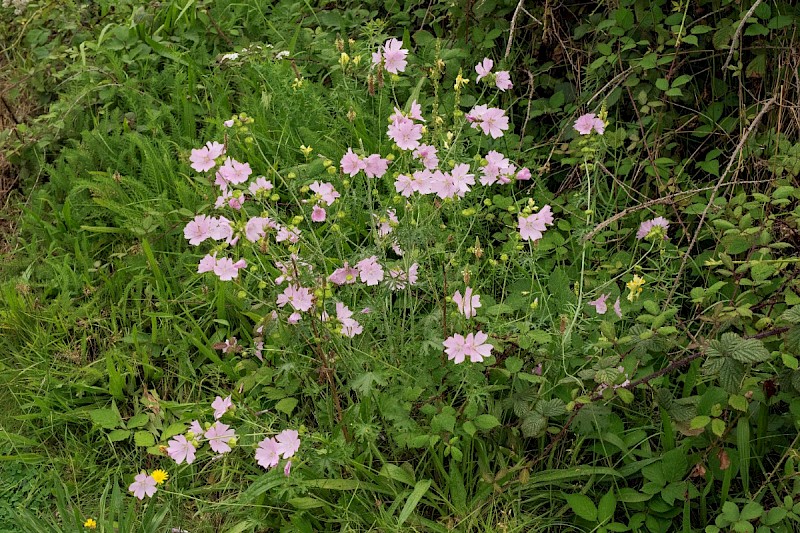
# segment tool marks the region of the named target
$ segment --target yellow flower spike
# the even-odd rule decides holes
[[[455,82],[454,87],[455,91],[460,91],[462,86],[464,86],[468,84],[470,80],[468,78],[464,78],[462,74],[464,72],[460,69]]]
[[[309,146],[301,145],[299,150],[303,153],[306,158],[308,158],[313,151],[313,147]]]
[[[163,484],[169,477],[169,475],[166,471],[159,469],[153,471],[150,475],[156,482],[159,485]]]
[[[84,522],[83,527],[87,529],[96,529],[97,527],[97,523],[94,519],[90,518],[89,518]]]
[[[343,69],[350,61],[350,57],[346,52],[342,52],[339,59],[339,63]]]

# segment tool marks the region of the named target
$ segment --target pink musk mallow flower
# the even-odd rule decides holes
[[[352,338],[364,331],[361,324],[352,318],[353,312],[341,302],[336,302],[336,317],[342,327],[341,331],[342,335]]]
[[[372,63],[378,65],[382,64],[387,71],[393,74],[397,74],[405,70],[407,63],[406,57],[408,54],[408,50],[402,48],[403,44],[401,40],[393,39],[387,40],[380,51],[372,54]]]
[[[288,241],[293,244],[295,244],[299,241],[301,230],[294,228],[288,228],[284,226],[279,227],[279,228],[275,238],[276,242]]]
[[[664,240],[667,238],[667,232],[669,225],[669,221],[663,217],[659,216],[657,218],[647,221],[642,222],[637,232],[636,237],[639,241],[648,236],[653,229],[658,227],[663,229]]]
[[[357,268],[349,266],[349,263],[345,261],[343,267],[337,269],[328,277],[328,281],[336,285],[354,284],[359,276],[359,272]]]
[[[166,450],[168,456],[178,464],[185,462],[188,464],[192,464],[195,459],[196,447],[183,435],[179,435],[168,441],[168,446]],[[196,435],[202,434],[202,430],[198,428],[193,428],[199,430]]]
[[[622,318],[622,313],[619,296],[617,298],[613,306],[613,309],[616,315],[620,318]]]
[[[290,429],[285,429],[274,437],[278,444],[278,451],[285,460],[293,456],[298,450],[300,446],[300,441],[298,431]]]
[[[155,479],[144,471],[141,472],[141,473],[135,476],[135,480],[129,487],[129,489],[138,499],[143,500],[145,496],[152,497],[157,491],[156,487],[157,483]]]
[[[199,263],[197,273],[213,272],[217,262],[216,257],[210,254],[208,254],[202,258]]]
[[[454,334],[443,342],[448,359],[453,361],[457,364],[464,362],[467,357],[473,362],[480,362],[491,356],[492,345],[487,343],[488,335],[480,331],[476,333],[470,333],[465,337],[459,334]]]
[[[494,65],[493,61],[489,58],[484,58],[483,61],[475,66],[475,70],[478,75],[476,79],[476,82],[489,75]]]
[[[531,179],[531,173],[529,169],[527,168],[523,168],[518,171],[516,175],[516,179],[519,181],[527,181]]]
[[[255,453],[255,458],[258,464],[264,468],[269,469],[277,465],[280,459],[279,444],[274,438],[266,438],[258,444],[258,447]]]
[[[238,277],[238,271],[243,268],[245,268],[247,264],[245,259],[241,259],[236,262],[229,258],[217,259],[213,272],[218,276],[221,281],[230,281],[233,279]]]
[[[214,418],[218,420],[230,409],[234,406],[230,395],[224,399],[220,396],[216,396],[215,400],[212,402],[211,406],[214,410]]]
[[[596,299],[588,302],[588,305],[594,306],[598,314],[602,315],[606,313],[608,308],[606,302],[609,297],[612,294],[602,294]]]
[[[313,295],[309,289],[299,286],[289,285],[277,298],[277,304],[279,307],[283,307],[289,304],[297,311],[306,312],[313,306]]]
[[[199,149],[192,149],[190,157],[191,167],[198,172],[205,172],[215,167],[217,158],[224,154],[225,150],[224,145],[216,142],[208,142],[205,146]]]
[[[414,151],[412,155],[417,159],[421,160],[423,165],[426,169],[433,170],[438,166],[439,162],[437,154],[437,149],[433,146],[425,144],[420,144]]]
[[[419,141],[422,137],[423,133],[423,126],[420,124],[416,124],[409,118],[402,117],[392,122],[389,126],[387,132],[388,137],[395,142],[400,149],[405,150],[414,150],[420,145]]]
[[[581,135],[589,135],[593,130],[602,135],[604,133],[605,123],[593,113],[589,113],[580,116],[575,122],[573,128]]]
[[[495,84],[497,88],[503,92],[509,89],[513,88],[513,83],[511,82],[510,73],[507,71],[498,71],[495,75]]]
[[[519,216],[518,220],[520,233],[523,240],[529,240],[534,242],[542,237],[547,225],[552,225],[554,220],[550,206],[546,205],[538,212],[527,217]]]
[[[287,461],[284,467],[284,475],[285,477],[289,477],[291,472],[292,462],[293,461]]]
[[[210,237],[214,240],[218,241],[223,240],[230,241],[233,236],[233,228],[231,224],[231,221],[222,216],[218,218],[211,218],[212,227],[210,233]]]
[[[240,184],[246,182],[252,172],[250,165],[247,163],[242,163],[228,157],[217,172],[215,184],[221,187],[226,187],[230,184]]]
[[[324,222],[326,219],[326,210],[318,205],[314,205],[312,209],[311,218],[312,221],[318,223]]]
[[[276,229],[277,225],[273,220],[268,217],[254,217],[249,219],[245,227],[245,236],[247,240],[253,243],[257,242],[266,235],[266,228],[271,228]]]
[[[347,153],[340,159],[340,164],[342,172],[352,177],[356,176],[360,170],[364,170],[364,162],[359,156],[352,151],[352,148],[348,148]]]
[[[466,287],[463,297],[460,291],[456,291],[452,298],[453,301],[457,306],[460,312],[468,318],[477,316],[477,308],[481,307],[479,295],[473,294],[472,288]]]
[[[396,192],[404,197],[408,198],[413,194],[414,190],[414,179],[410,176],[401,174],[397,178],[395,182],[395,186]]]
[[[329,183],[314,181],[309,187],[309,189],[319,196],[322,201],[328,206],[332,205],[336,199],[340,197],[340,194],[335,189],[333,185]]]
[[[216,421],[204,434],[205,438],[207,439],[212,450],[216,453],[223,454],[231,451],[230,441],[235,438],[235,431],[228,425]]]
[[[375,286],[384,279],[384,272],[382,266],[378,263],[376,255],[357,262],[356,267],[359,272],[359,276],[362,282],[366,283],[369,286]]]
[[[249,185],[248,189],[250,193],[254,196],[260,191],[269,191],[274,188],[273,184],[263,176],[259,176],[254,182]]]
[[[489,108],[482,115],[481,120],[478,125],[485,135],[489,135],[493,138],[497,139],[503,136],[503,131],[508,130],[509,122],[504,110],[497,108]]]
[[[369,178],[380,178],[387,172],[388,168],[389,160],[383,158],[378,154],[373,154],[364,159],[364,171],[368,179]]]
[[[212,230],[216,223],[215,220],[205,215],[197,215],[194,219],[187,224],[184,229],[184,237],[189,240],[189,244],[196,246],[209,238],[211,238]]]

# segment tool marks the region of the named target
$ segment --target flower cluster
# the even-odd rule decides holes
[[[491,71],[495,63],[489,58],[484,58],[482,62],[475,66],[475,70],[478,75],[475,81],[480,81],[485,78],[489,83],[494,82],[496,87],[501,91],[505,91],[513,87],[510,77],[510,73],[507,71],[497,71],[496,73],[492,73]]]
[[[255,455],[256,462],[265,469],[270,469],[278,465],[281,458],[286,459],[293,457],[300,447],[300,441],[298,431],[289,429],[285,429],[274,437],[266,438],[259,443],[256,450]],[[284,467],[284,475],[289,476],[292,462],[288,460]]]
[[[381,67],[391,74],[398,74],[405,71],[407,63],[406,58],[409,52],[408,50],[403,48],[403,42],[394,38],[386,41],[379,51],[372,54],[372,64],[380,68]]]
[[[587,135],[591,134],[593,130],[598,134],[602,135],[605,130],[605,122],[592,112],[581,116],[576,120],[573,127],[581,135]]]

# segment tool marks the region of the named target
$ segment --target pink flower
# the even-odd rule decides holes
[[[644,239],[654,228],[659,227],[663,229],[664,239],[667,239],[667,232],[669,225],[669,221],[663,217],[660,216],[656,218],[648,221],[642,222],[635,237],[640,240]]]
[[[254,217],[247,221],[245,228],[245,236],[247,240],[254,243],[258,241],[266,235],[266,228],[276,228],[277,224],[268,217]]]
[[[292,461],[287,461],[284,467],[284,475],[285,477],[289,477],[291,472]]]
[[[380,178],[385,174],[388,168],[389,160],[387,159],[381,158],[379,154],[373,154],[364,159],[364,172],[368,178]]]
[[[455,165],[450,174],[452,182],[456,189],[456,195],[463,198],[465,194],[471,190],[470,186],[475,184],[474,174],[469,174],[469,164],[462,163]]]
[[[225,121],[224,120],[223,125],[227,128],[229,128],[233,126],[234,124],[234,120],[232,119],[230,119]]]
[[[234,195],[229,198],[227,203],[229,207],[235,210],[240,210],[244,203],[246,199],[246,197],[242,195]]]
[[[298,312],[292,312],[287,319],[287,323],[291,325],[297,324],[302,319],[302,315]]]
[[[313,295],[309,289],[299,286],[290,285],[284,290],[282,294],[277,296],[277,303],[279,307],[283,307],[287,304],[290,304],[297,311],[306,312],[313,306]]]
[[[184,229],[184,235],[186,239],[189,239],[189,244],[196,246],[211,237],[211,232],[214,225],[213,219],[210,218],[204,215],[197,215],[194,219],[187,224]]]
[[[268,191],[274,188],[272,183],[263,176],[260,176],[247,188],[254,197],[260,191]]]
[[[476,79],[476,82],[481,80],[485,76],[489,75],[493,67],[493,61],[489,58],[484,58],[483,61],[475,66],[475,70],[478,75]]]
[[[224,240],[229,241],[233,236],[233,228],[230,221],[224,217],[217,218],[211,218],[212,226],[210,235],[212,239],[217,241]]]
[[[291,457],[298,451],[300,444],[299,435],[296,430],[287,429],[280,432],[275,438],[278,444],[278,451],[284,459]]]
[[[480,331],[474,334],[471,333],[467,335],[465,343],[468,348],[467,354],[470,356],[470,362],[481,362],[486,358],[490,357],[493,346],[486,342],[488,339],[488,335]]]
[[[408,50],[402,48],[403,42],[396,39],[390,39],[383,45],[382,55],[383,65],[386,70],[394,75],[404,71],[407,64],[406,57],[408,53]],[[373,54],[373,63],[376,57]]]
[[[222,186],[226,186],[229,184],[238,184],[246,182],[252,172],[252,171],[248,163],[242,163],[228,157],[217,172],[215,184]]]
[[[601,294],[597,299],[588,302],[588,305],[591,305],[595,307],[597,313],[601,315],[605,314],[607,311],[607,307],[606,300],[610,297],[610,293],[608,294]]]
[[[190,424],[189,430],[195,437],[200,436],[204,433],[204,431],[198,420],[193,420]]]
[[[604,134],[605,125],[604,122],[593,113],[589,113],[580,116],[575,122],[573,127],[580,135],[590,135],[593,129],[599,134]]]
[[[421,105],[415,100],[413,100],[410,106],[410,110],[408,116],[409,118],[420,121],[425,122],[425,120],[422,116],[421,111]]]
[[[258,447],[255,453],[255,458],[258,464],[267,470],[277,465],[280,459],[279,446],[277,442],[274,438],[266,438],[258,444]]]
[[[372,256],[362,260],[357,263],[356,267],[359,271],[360,280],[370,286],[374,286],[384,279],[384,272],[382,266],[377,261],[377,256]]]
[[[399,175],[395,182],[395,186],[396,192],[407,198],[411,196],[414,191],[413,184],[413,180],[411,176],[405,175]]]
[[[453,302],[455,302],[460,312],[469,318],[477,316],[477,308],[481,307],[479,295],[474,295],[471,287],[466,287],[463,297],[459,291],[456,291],[452,298]]]
[[[340,194],[335,190],[333,185],[329,183],[321,183],[315,180],[309,187],[310,190],[319,195],[320,199],[325,202],[328,206],[332,205],[336,199],[340,197]]]
[[[201,273],[212,272],[216,265],[216,260],[215,256],[208,254],[202,258],[199,263],[197,273]]]
[[[394,141],[401,150],[414,150],[420,145],[419,141],[422,137],[422,125],[416,124],[410,119],[404,117],[394,121],[389,125],[387,133],[388,137]]]
[[[198,172],[205,172],[213,168],[217,165],[215,159],[221,156],[224,152],[224,145],[216,142],[208,142],[205,146],[199,149],[192,149],[190,157],[191,167]]]
[[[233,405],[231,398],[231,396],[229,396],[224,399],[220,396],[217,396],[215,400],[212,402],[211,406],[214,410],[214,415],[215,419],[220,419]]]
[[[546,225],[552,225],[554,220],[550,206],[546,205],[538,212],[526,217],[520,215],[518,220],[520,233],[523,240],[528,240],[535,241],[541,238],[546,229]]]
[[[373,219],[377,221],[378,229],[377,227],[378,235],[382,237],[386,236],[392,232],[394,227],[399,223],[395,210],[391,209],[388,209],[386,218],[381,218],[374,214],[372,215]]]
[[[246,267],[246,260],[242,259],[236,262],[229,258],[217,259],[214,269],[214,273],[219,277],[221,281],[230,281],[235,278],[237,278],[239,269]]]
[[[314,205],[312,209],[311,220],[318,223],[326,220],[326,210],[318,205]]]
[[[531,179],[531,173],[529,169],[527,168],[523,168],[518,171],[516,175],[516,179],[519,181],[526,181]]]
[[[231,439],[235,438],[235,431],[227,425],[220,422],[215,422],[205,433],[204,437],[208,440],[210,448],[216,453],[223,454],[231,451],[230,442]]]
[[[347,152],[341,159],[340,163],[342,172],[352,177],[358,174],[358,172],[364,168],[364,164],[360,157],[351,150],[353,149],[349,147]]]
[[[196,447],[183,435],[179,435],[168,441],[168,446],[166,450],[168,456],[174,460],[178,465],[185,461],[187,464],[191,464],[195,459]],[[202,434],[202,429],[197,434]]]
[[[512,175],[516,169],[504,155],[496,151],[492,150],[485,157],[487,164],[481,170],[480,183],[485,186],[491,185],[497,182],[504,184],[509,183]]]
[[[143,500],[145,496],[152,497],[157,491],[156,487],[157,483],[155,479],[144,471],[141,472],[141,473],[135,476],[135,481],[129,487],[129,491],[133,492],[134,496],[141,500]]]
[[[503,136],[503,131],[507,130],[509,125],[508,117],[505,116],[505,111],[498,108],[489,108],[482,116],[481,120],[478,124],[484,134],[489,135],[493,138],[497,139]]]
[[[359,276],[359,272],[357,268],[351,267],[345,260],[343,267],[337,269],[328,277],[328,281],[336,285],[353,284]]]
[[[433,146],[425,144],[420,144],[412,155],[416,158],[421,160],[426,169],[433,170],[438,166],[439,162],[437,154],[437,149]]]
[[[619,296],[617,298],[613,306],[613,309],[616,315],[620,318],[622,318],[622,313]]]
[[[276,242],[288,241],[293,244],[298,243],[301,231],[300,229],[294,228],[288,228],[281,226],[278,231],[275,238]]]
[[[495,85],[499,90],[504,91],[513,87],[513,83],[511,82],[510,75],[509,71],[498,71],[495,75]]]

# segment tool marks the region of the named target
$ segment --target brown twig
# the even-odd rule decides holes
[[[206,15],[214,27],[218,35],[225,41],[228,46],[232,49],[234,48],[234,44],[230,38],[224,33],[218,24],[209,11],[206,8],[205,13]]]
[[[723,76],[729,65],[745,24],[748,19],[752,16],[757,7],[761,4],[762,0],[757,0],[754,3],[742,19],[737,27],[732,39],[730,49],[722,68]]]

